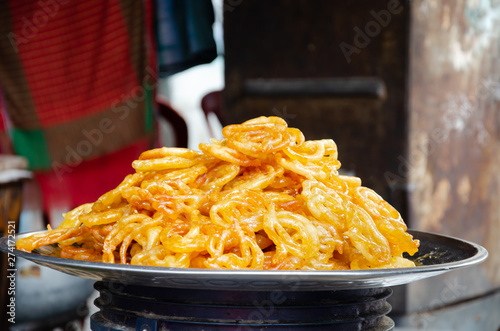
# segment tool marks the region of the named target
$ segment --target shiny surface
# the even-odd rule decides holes
[[[55,250],[56,245],[46,246],[31,253],[15,250],[11,251],[17,256],[34,262],[72,275],[95,280],[104,280],[127,284],[176,288],[203,289],[224,289],[257,291],[272,290],[312,291],[321,290],[358,289],[393,286],[405,284],[437,275],[456,269],[472,266],[482,262],[488,257],[488,252],[482,246],[460,239],[430,233],[408,230],[412,235],[422,243],[418,253],[409,258],[417,262],[419,266],[412,268],[357,270],[309,271],[273,271],[251,270],[191,269],[153,267],[92,262],[72,260],[46,255]],[[9,252],[7,237],[0,238],[0,251]],[[17,238],[28,236],[33,233],[18,234]]]

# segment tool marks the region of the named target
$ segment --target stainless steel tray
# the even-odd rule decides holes
[[[461,239],[429,233],[409,230],[412,235],[421,242],[418,254],[408,258],[417,262],[419,266],[412,268],[357,270],[325,271],[273,271],[251,270],[224,270],[171,268],[113,264],[72,260],[45,255],[54,249],[56,245],[45,246],[38,250],[28,253],[9,247],[8,237],[0,238],[0,251],[13,254],[21,258],[25,258],[41,265],[72,275],[94,280],[103,280],[127,284],[162,287],[196,289],[266,291],[273,290],[286,290],[309,291],[351,289],[361,289],[392,286],[405,284],[461,268],[472,266],[483,262],[488,256],[487,250],[481,246]],[[16,234],[16,238],[26,237],[34,233]]]

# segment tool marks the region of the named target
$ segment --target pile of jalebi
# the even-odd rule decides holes
[[[402,257],[403,251],[413,255],[420,244],[406,232],[407,228],[399,213],[371,189],[362,186],[358,177],[339,175],[340,163],[337,158],[337,149],[333,139],[306,141],[300,130],[288,127],[285,121],[277,117],[259,117],[237,125],[225,126],[222,132],[224,139],[200,145],[201,152],[180,148],[162,148],[146,151],[132,165],[136,172],[127,176],[119,186],[101,196],[96,202],[83,205],[65,214],[65,219],[58,228],[17,240],[17,248],[29,252],[43,245],[59,243],[61,257],[82,260],[139,265],[191,268],[318,270],[412,267],[414,263]]]

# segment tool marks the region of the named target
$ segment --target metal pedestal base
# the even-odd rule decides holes
[[[91,317],[91,327],[93,331],[128,330],[149,331],[172,330],[331,330],[391,330],[394,326],[393,321],[385,315],[392,309],[386,300],[392,293],[391,288],[382,288],[355,290],[317,291],[244,291],[161,288],[113,283],[97,282],[94,287],[101,293],[95,304],[101,310]]]

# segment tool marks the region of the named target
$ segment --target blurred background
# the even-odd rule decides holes
[[[364,185],[373,188],[401,212],[409,228],[462,238],[483,245],[490,253],[488,260],[480,265],[394,288],[390,301],[397,330],[500,330],[500,179],[500,0],[376,0],[370,1],[242,0],[44,1],[0,1],[0,77],[1,117],[2,230],[5,235],[8,221],[15,220],[18,233],[58,226],[63,213],[82,203],[95,201],[101,194],[115,187],[132,169],[130,163],[145,149],[160,146],[198,148],[198,144],[221,136],[221,127],[262,115],[283,117],[290,126],[300,128],[308,139],[333,138],[337,143],[343,171],[361,178]],[[88,316],[95,311],[93,281],[70,276],[18,259],[16,279],[16,323],[12,330],[89,330]],[[8,280],[2,273],[2,300],[10,300],[5,292]],[[0,317],[7,329],[6,312]]]

